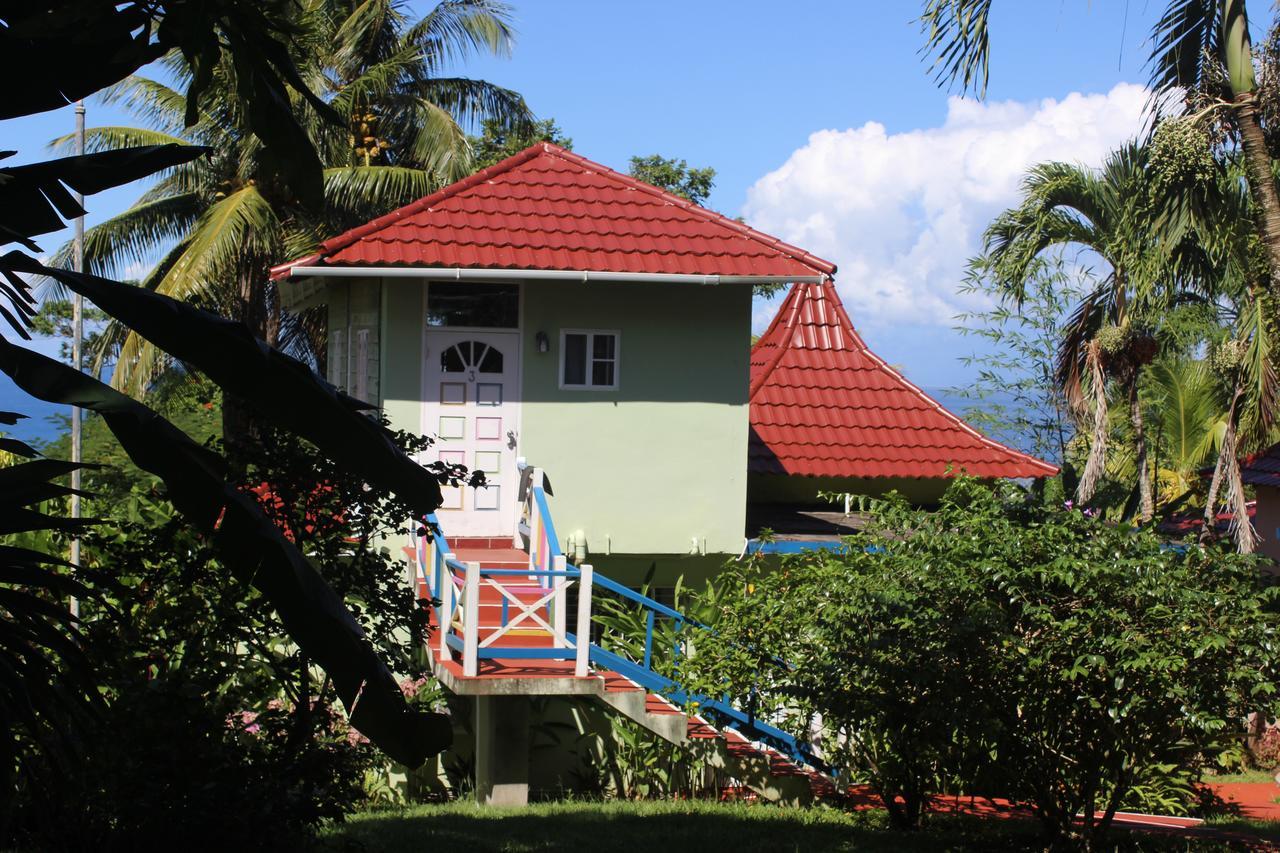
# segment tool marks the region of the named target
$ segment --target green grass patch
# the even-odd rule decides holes
[[[1275,784],[1275,771],[1244,770],[1239,772],[1226,774],[1204,775],[1203,782],[1210,784],[1247,784],[1266,783]]]
[[[467,802],[372,811],[353,816],[345,824],[327,829],[319,845],[323,851],[377,851],[381,853],[466,851],[470,853],[543,853],[547,851],[628,851],[722,853],[788,853],[792,851],[883,851],[889,853],[934,851],[1041,850],[1044,846],[1034,822],[1018,820],[986,820],[964,817],[933,817],[920,832],[904,833],[889,831],[883,811],[848,812],[826,807],[788,808],[758,804],[723,804],[703,801],[607,802],[574,801],[538,804],[521,809],[484,809]],[[1118,832],[1114,836],[1114,850],[1225,850],[1220,842]],[[1241,822],[1223,827],[1256,835],[1255,827]]]

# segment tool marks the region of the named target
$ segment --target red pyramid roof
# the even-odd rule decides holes
[[[866,347],[842,306],[832,281],[819,284],[795,283],[769,328],[751,350],[749,469],[752,473],[839,477],[938,478],[963,473],[983,477],[1042,477],[1056,475],[1058,468],[985,437],[903,377]]]
[[[273,278],[287,278],[293,266],[334,265],[507,269],[741,276],[811,277],[834,272],[834,264],[665,191],[609,169],[551,143],[538,143],[518,154],[406,206],[324,242],[319,252],[274,268]]]

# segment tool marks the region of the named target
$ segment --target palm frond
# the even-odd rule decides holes
[[[444,68],[462,61],[473,55],[486,54],[502,57],[509,56],[514,45],[515,37],[512,9],[509,4],[495,0],[444,0],[405,33],[404,41],[422,51],[424,67],[431,74],[437,74]]]
[[[186,236],[182,252],[152,289],[167,296],[184,301],[206,302],[219,299],[227,290],[228,283],[234,288],[244,274],[257,275],[262,258],[276,257],[278,247],[278,221],[272,207],[254,186],[248,186],[226,197],[204,211]],[[132,334],[124,340],[112,379],[112,385],[137,397],[145,395],[159,372],[168,362],[167,357],[143,338]]]
[[[164,144],[185,145],[190,144],[190,139],[147,128],[120,126],[103,126],[85,129],[85,149],[87,153],[133,147]],[[47,145],[50,149],[66,153],[72,153],[75,146],[75,133],[58,136]]]
[[[534,117],[522,95],[512,90],[481,80],[454,77],[448,78],[433,78],[417,81],[411,88],[419,97],[446,110],[461,124],[474,127],[482,120],[493,119],[504,129],[524,129],[532,126]]]
[[[1223,3],[1218,0],[1171,0],[1162,15],[1152,28],[1151,39],[1152,48],[1148,63],[1150,74],[1149,86],[1153,92],[1163,94],[1175,89],[1196,89],[1203,83],[1208,57],[1217,56],[1221,30],[1220,22]]]
[[[360,166],[348,168],[325,169],[324,175],[327,213],[338,228],[350,227],[376,214],[402,206],[439,188],[440,182],[427,170],[393,166]]]
[[[962,93],[973,92],[980,97],[984,97],[989,77],[989,42],[988,35],[991,0],[927,0],[918,23],[927,40],[920,53],[927,59],[933,59],[929,70],[940,85],[953,86],[957,84]]]
[[[84,254],[87,270],[99,275],[119,277],[128,265],[147,263],[157,251],[184,237],[199,215],[200,207],[199,199],[193,192],[138,202],[120,214],[85,230]],[[71,267],[73,244],[67,241],[52,255],[49,264],[58,267]],[[48,281],[49,293],[55,298],[65,298],[65,293],[57,283]]]

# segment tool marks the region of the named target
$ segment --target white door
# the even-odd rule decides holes
[[[432,328],[426,334],[427,353],[424,368],[424,434],[436,438],[427,457],[484,472],[488,486],[475,489],[466,486],[442,488],[444,501],[437,513],[446,536],[510,536],[514,531],[516,510],[518,421],[519,332],[447,330]]]

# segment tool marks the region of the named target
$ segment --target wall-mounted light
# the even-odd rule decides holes
[[[535,334],[535,340],[538,352],[545,353],[549,351],[549,340],[548,335],[544,332],[540,331]]]

